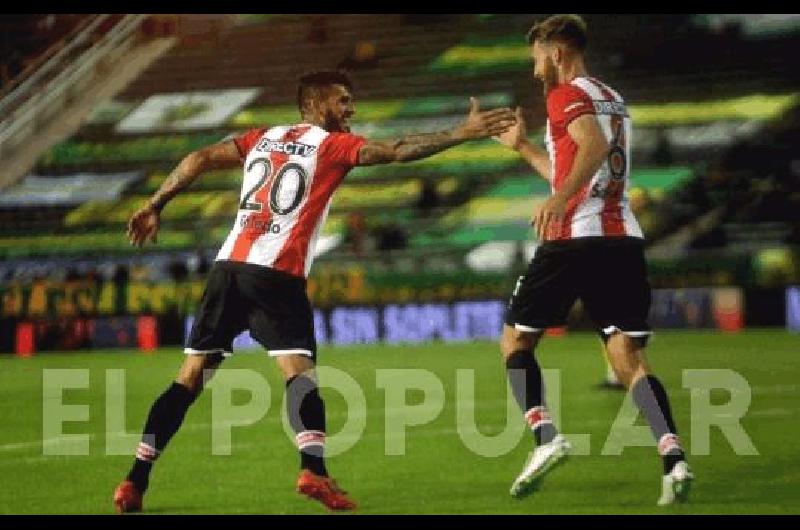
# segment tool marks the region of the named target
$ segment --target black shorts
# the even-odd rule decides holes
[[[632,337],[647,337],[651,332],[647,321],[651,300],[651,290],[647,277],[643,240],[631,237],[605,238],[600,237],[548,242],[538,247],[526,273],[519,278],[506,310],[504,321],[508,325],[522,331],[540,332],[546,328],[563,326],[575,301],[580,298],[587,312],[597,327],[606,337],[618,330]]]
[[[301,354],[316,360],[316,345],[312,309],[306,293],[306,280],[280,271],[252,264],[218,260],[211,269],[197,315],[184,351],[187,354],[204,354],[221,353],[226,356],[232,355],[232,343],[235,337],[248,328],[252,337],[268,350],[270,355]]]

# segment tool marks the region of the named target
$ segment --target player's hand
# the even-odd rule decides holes
[[[517,107],[515,113],[516,122],[504,132],[492,137],[502,144],[514,150],[518,150],[522,144],[527,139],[526,127],[521,107]]]
[[[155,244],[160,222],[160,216],[159,212],[150,206],[146,205],[133,214],[128,223],[127,234],[131,244],[140,247],[148,240]]]
[[[480,110],[479,103],[476,98],[470,97],[470,111],[466,119],[458,128],[458,133],[465,139],[469,140],[483,138],[500,135],[516,123],[516,117],[510,108],[505,107],[484,111]]]
[[[560,195],[556,194],[549,197],[531,219],[531,224],[534,226],[537,237],[544,242],[546,235],[558,235],[566,214],[567,200]]]

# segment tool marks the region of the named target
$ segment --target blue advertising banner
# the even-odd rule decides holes
[[[382,307],[338,307],[328,311],[314,310],[315,335],[318,344],[344,345],[355,344],[370,344],[378,342],[397,343],[419,343],[433,340],[454,341],[464,341],[478,339],[499,339],[505,302],[493,300],[489,301],[468,301],[449,304],[425,304],[389,305]],[[246,330],[233,341],[234,349],[259,347],[257,343]],[[190,315],[185,322],[185,336],[188,337],[194,318]]]
[[[421,304],[392,304],[381,306],[342,306],[327,310],[314,309],[315,336],[318,344],[342,345],[384,342],[392,344],[407,343],[418,343],[436,340],[451,342],[475,340],[498,340],[501,334],[506,300],[486,300],[482,301],[464,301],[446,304],[441,303]],[[740,328],[742,307],[741,290],[737,288],[698,288],[694,289],[654,289],[649,320],[653,329],[685,328],[717,329],[734,331]],[[234,340],[234,349],[259,347],[246,330]],[[189,335],[195,317],[189,316],[185,322],[185,338]],[[577,322],[580,318],[580,306],[575,307],[569,322]]]

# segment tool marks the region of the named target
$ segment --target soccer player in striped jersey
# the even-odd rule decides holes
[[[209,274],[199,310],[185,348],[186,357],[174,383],[153,403],[131,471],[114,493],[114,504],[120,512],[140,511],[151,468],[181,424],[187,411],[203,388],[204,372],[214,371],[232,351],[232,340],[245,329],[275,358],[286,382],[288,418],[295,432],[301,470],[296,489],[333,510],[351,510],[356,505],[328,474],[324,461],[325,411],[314,372],[317,351],[311,306],[306,293],[306,279],[313,259],[315,245],[336,189],[352,167],[412,161],[427,157],[469,140],[485,138],[505,132],[516,120],[510,108],[480,111],[477,100],[472,98],[468,117],[456,127],[442,132],[410,135],[395,140],[371,141],[350,132],[349,120],[355,112],[351,82],[344,72],[312,72],[301,78],[298,89],[299,123],[264,126],[186,155],[151,199],[129,220],[128,233],[132,244],[140,246],[147,241],[155,242],[161,211],[170,200],[207,170],[238,167],[244,169],[238,214]]]
[[[647,278],[642,232],[629,206],[627,192],[630,172],[631,122],[624,100],[617,91],[587,73],[583,58],[587,42],[585,21],[574,15],[556,15],[534,25],[528,33],[535,78],[543,83],[547,110],[546,151],[528,142],[521,110],[517,109],[517,124],[496,139],[518,152],[550,184],[552,194],[531,219],[541,242],[526,273],[519,278],[508,305],[500,344],[512,388],[539,445],[510,489],[513,496],[520,497],[532,492],[541,477],[566,458],[571,446],[557,431],[545,405],[541,374],[533,352],[545,328],[563,325],[573,303],[579,297],[605,339],[608,356],[614,370],[649,423],[663,461],[662,493],[657,504],[669,504],[686,499],[692,476],[685,459],[665,389],[649,368],[643,351],[651,331],[646,321],[652,296]]]

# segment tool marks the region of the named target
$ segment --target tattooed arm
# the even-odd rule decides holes
[[[186,156],[170,174],[157,191],[142,208],[137,211],[129,220],[127,234],[132,245],[141,246],[148,240],[155,243],[160,221],[160,214],[165,205],[176,195],[197,179],[203,172],[213,169],[219,169],[236,167],[241,164],[239,152],[234,142],[229,140],[218,143],[193,152]]]
[[[360,149],[358,165],[362,166],[400,162],[406,162],[428,157],[449,148],[469,140],[484,138],[500,134],[515,123],[515,117],[509,108],[500,108],[487,111],[480,111],[478,102],[475,98],[471,98],[471,106],[469,115],[464,122],[451,130],[432,133],[409,135],[396,140],[382,141],[370,141]]]

